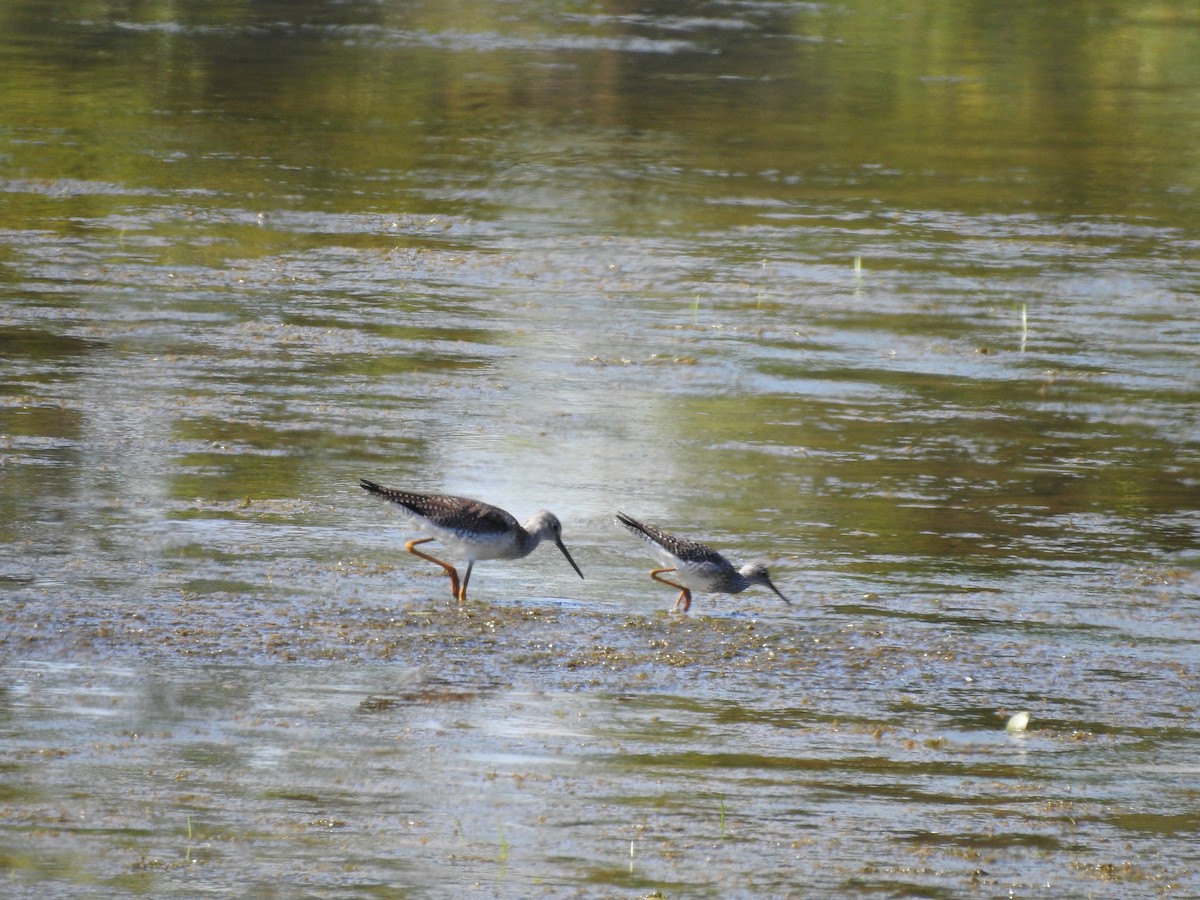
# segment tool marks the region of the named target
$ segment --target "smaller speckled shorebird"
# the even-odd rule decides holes
[[[461,604],[467,600],[467,588],[474,563],[478,560],[523,558],[531,553],[542,540],[552,540],[579,575],[584,577],[562,541],[560,521],[548,511],[539,511],[523,526],[505,510],[477,500],[447,495],[415,493],[386,487],[364,478],[358,482],[368,492],[398,505],[431,536],[407,541],[404,547],[412,554],[441,566],[449,575],[453,595]],[[417,550],[417,546],[436,539],[466,560],[467,566],[460,585],[458,572],[453,565]]]
[[[675,536],[640,522],[625,514],[618,512],[615,520],[649,545],[653,555],[667,567],[651,571],[650,578],[682,591],[673,607],[686,612],[691,608],[692,590],[736,594],[755,584],[766,586],[787,604],[791,603],[775,586],[770,579],[767,566],[762,562],[751,562],[738,569],[716,551],[704,544]],[[677,582],[659,576],[674,571]]]

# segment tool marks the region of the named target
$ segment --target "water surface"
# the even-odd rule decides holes
[[[0,16],[8,76],[0,100],[0,722],[0,854],[11,888],[32,894],[237,892],[266,895],[753,896],[859,895],[1109,897],[1199,893],[1196,695],[1200,673],[1196,536],[1200,469],[1196,66],[1200,20],[1173,4],[1018,4],[995,10],[949,3],[153,4],[120,8],[12,3]],[[356,487],[357,478],[487,498],[519,516],[554,509],[585,582],[551,548],[517,564],[481,563],[460,610],[438,569],[404,554],[405,523]],[[617,508],[745,558],[766,556],[791,608],[766,591],[697,599],[687,618],[668,613],[674,594],[645,577],[653,563],[611,519]],[[1008,715],[1030,711],[1029,732],[1005,732]]]

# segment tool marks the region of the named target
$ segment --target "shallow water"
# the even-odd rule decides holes
[[[10,889],[54,897],[86,893],[310,895],[785,896],[860,895],[1106,897],[1200,894],[1198,769],[1200,400],[1195,84],[1199,23],[1170,4],[1010,5],[1003,14],[947,3],[509,4],[315,3],[10,6],[0,17],[11,82],[0,102],[0,684],[0,857]],[[481,497],[524,517],[552,508],[585,581],[550,547],[519,563],[480,563],[466,608],[452,603],[441,571],[404,553],[405,523],[356,487],[357,478]],[[758,588],[733,598],[698,595],[688,617],[668,613],[675,593],[646,578],[653,561],[611,519],[618,508],[742,558],[765,556],[791,607]],[[1028,732],[1005,732],[1008,715],[1030,711]]]

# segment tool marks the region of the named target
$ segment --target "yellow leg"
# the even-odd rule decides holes
[[[465,585],[460,598],[459,577],[455,567],[441,560],[417,550],[416,546],[433,540],[433,537],[408,541],[405,545],[406,550],[412,554],[442,567],[448,575],[451,581],[452,595],[461,602],[465,599]]]
[[[691,599],[691,592],[688,588],[667,579],[659,577],[662,573],[677,571],[674,567],[654,570],[650,573],[650,577],[655,580],[666,585],[679,589],[681,592],[672,609],[679,609],[682,603],[682,612],[686,612],[690,609]]]
[[[467,587],[471,574],[473,566],[473,561],[469,561],[461,583],[461,588],[459,589],[457,597],[460,604],[466,603],[467,599]]]

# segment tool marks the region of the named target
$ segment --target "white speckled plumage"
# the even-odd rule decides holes
[[[539,511],[523,526],[505,510],[478,500],[448,495],[410,492],[384,486],[367,479],[360,479],[360,486],[370,493],[395,504],[430,536],[405,543],[409,552],[442,566],[451,578],[453,593],[460,602],[465,602],[467,585],[476,560],[517,559],[527,556],[544,540],[553,541],[582,579],[582,574],[562,540],[562,528],[558,519],[549,511]],[[458,572],[452,565],[415,549],[415,545],[435,539],[468,563],[459,589]]]
[[[771,582],[766,564],[760,561],[750,562],[738,569],[719,553],[703,543],[679,537],[638,521],[623,513],[617,512],[616,521],[648,545],[653,555],[667,568],[651,571],[651,578],[679,589],[681,593],[674,606],[686,612],[690,608],[692,590],[736,594],[756,584],[765,586],[790,605],[790,601]],[[672,573],[672,581],[658,576],[668,572]]]

